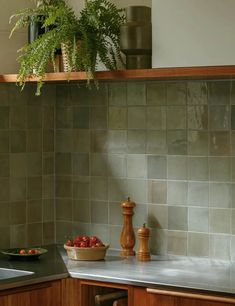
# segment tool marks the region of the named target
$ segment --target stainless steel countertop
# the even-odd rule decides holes
[[[63,248],[60,248],[60,252],[71,276],[75,278],[86,279],[117,283],[122,283],[154,288],[160,286],[176,287],[181,288],[201,290],[223,293],[235,294],[235,263],[226,262],[226,261],[204,259],[172,256],[163,256],[165,257],[152,256],[151,262],[138,262],[134,257],[124,258],[120,258],[117,251],[109,251],[104,261],[89,262],[87,261],[75,261],[69,260]]]
[[[35,272],[33,274],[12,279],[0,280],[0,290],[8,289],[17,287],[65,278],[69,276],[76,278],[93,280],[116,283],[128,284],[152,288],[162,286],[190,289],[223,293],[235,294],[235,263],[217,260],[202,259],[185,257],[169,256],[160,257],[156,256],[152,256],[151,262],[138,262],[134,257],[125,258],[121,258],[118,251],[109,250],[104,261],[75,261],[69,260],[63,247],[61,246],[51,245],[44,247],[48,249],[48,253],[41,256],[38,260],[26,261],[8,259],[6,256],[0,255],[0,267],[2,268],[23,270]]]
[[[18,259],[14,260],[10,259],[6,256],[0,254],[0,266],[1,268],[22,270],[34,272],[34,274],[12,278],[0,280],[0,290],[3,290],[28,285],[49,281],[60,279],[64,278],[69,276],[67,269],[61,257],[56,245],[49,245],[44,247],[49,251],[47,253],[34,260],[20,260]]]

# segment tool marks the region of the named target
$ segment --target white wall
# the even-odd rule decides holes
[[[153,45],[153,67],[194,66],[235,64],[235,23],[234,19],[235,9],[235,0],[152,0]]]
[[[17,50],[23,46],[27,40],[27,35],[26,31],[17,31],[17,33],[14,33],[13,38],[9,39],[10,30],[13,26],[9,24],[9,17],[16,12],[20,8],[28,7],[32,3],[28,0],[1,0],[0,19],[0,74],[7,73],[16,73],[18,70],[18,64],[16,60],[17,56]]]
[[[21,48],[27,41],[27,31],[18,31],[14,33],[11,39],[9,39],[9,35],[13,24],[9,25],[9,17],[13,14],[18,10],[33,5],[33,1],[29,0],[0,0],[1,4],[0,15],[0,68],[0,74],[17,73],[19,68],[19,65],[16,59],[18,55],[17,50]],[[151,6],[151,0],[110,0],[114,3],[119,7],[125,7],[131,5],[144,5]],[[74,9],[78,14],[80,10],[84,7],[84,0],[68,0],[68,2]]]

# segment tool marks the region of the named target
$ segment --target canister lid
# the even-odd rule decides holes
[[[126,17],[126,21],[129,22],[139,21],[146,22],[146,23],[151,22],[151,8],[146,6],[130,6],[125,8]]]

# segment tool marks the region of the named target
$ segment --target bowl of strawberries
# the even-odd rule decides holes
[[[77,235],[74,239],[70,239],[65,242],[64,247],[67,252],[68,257],[73,260],[84,260],[91,261],[102,260],[105,258],[106,252],[109,247],[109,245],[105,245],[97,236],[81,236]]]

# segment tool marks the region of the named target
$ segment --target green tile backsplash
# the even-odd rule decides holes
[[[84,84],[70,84],[46,85],[41,97],[34,97],[33,86],[28,85],[21,94],[15,85],[0,85],[0,217],[1,247],[48,243],[55,241],[63,243],[66,238],[77,233],[98,235],[114,248],[120,248],[119,240],[123,221],[119,202],[129,196],[137,203],[133,220],[135,230],[145,222],[151,228],[150,249],[155,254],[171,254],[208,257],[229,260],[235,260],[235,108],[234,81],[191,81],[167,82],[144,81],[139,82],[105,82],[99,84],[99,90],[86,88]]]

